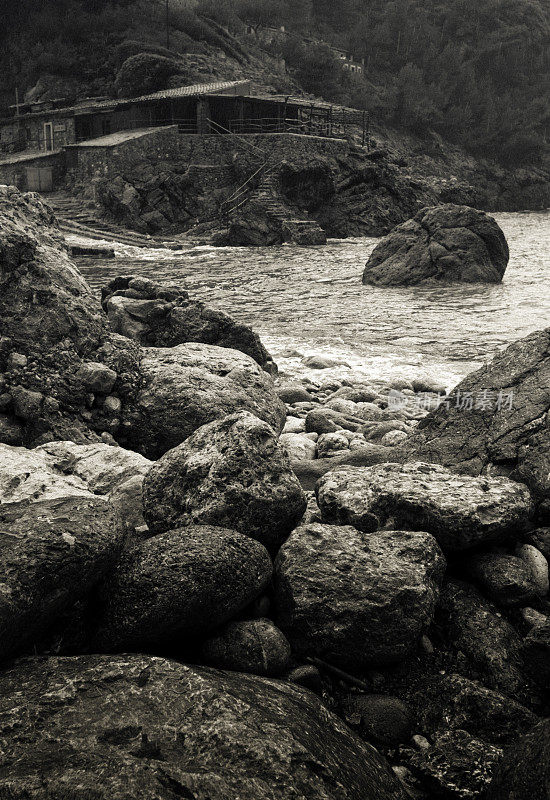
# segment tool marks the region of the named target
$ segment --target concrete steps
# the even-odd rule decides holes
[[[56,216],[60,230],[66,233],[77,235],[94,240],[106,240],[142,248],[158,248],[181,249],[182,245],[175,241],[170,241],[132,231],[103,219],[77,198],[65,192],[47,194],[44,199],[52,208]]]

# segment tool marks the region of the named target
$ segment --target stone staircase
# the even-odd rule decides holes
[[[265,176],[260,185],[252,194],[250,198],[260,202],[268,217],[280,224],[285,242],[308,245],[326,244],[326,235],[319,225],[316,220],[312,219],[307,212],[300,211],[287,205],[279,199],[280,191],[278,176],[273,172],[269,172]]]
[[[182,245],[175,241],[167,241],[158,237],[146,235],[131,231],[121,226],[103,219],[100,215],[78,198],[67,192],[54,192],[44,196],[45,202],[51,206],[57,219],[60,230],[66,233],[77,235],[94,240],[106,240],[142,248],[158,248],[181,249]]]

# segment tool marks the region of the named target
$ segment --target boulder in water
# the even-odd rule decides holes
[[[269,372],[276,372],[275,364],[256,333],[247,325],[238,323],[222,311],[210,308],[200,301],[191,300],[183,288],[176,286],[165,287],[147,279],[132,276],[115,278],[102,291],[102,305],[106,312],[113,331],[137,340],[143,346],[171,347],[188,342],[197,342],[235,349],[247,354]]]
[[[396,227],[374,248],[363,273],[363,283],[378,285],[414,285],[426,282],[448,282],[452,281],[497,283],[502,280],[509,258],[508,244],[501,229],[494,219],[484,212],[467,206],[445,204],[439,206],[424,208],[411,219]]]

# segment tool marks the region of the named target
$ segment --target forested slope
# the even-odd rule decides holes
[[[548,158],[547,140],[550,115],[550,3],[538,0],[284,0],[168,0],[168,13],[162,0],[3,0],[0,16],[2,104],[14,103],[15,89],[32,97],[125,94],[212,77],[252,77],[258,85],[280,91],[303,91],[370,110],[377,121],[421,134],[430,129],[478,156],[498,158],[505,166],[545,164]],[[345,49],[365,64],[363,76],[349,76],[326,44]],[[265,27],[285,25],[285,33],[269,44],[261,34]],[[252,26],[254,32],[246,34],[245,24]]]

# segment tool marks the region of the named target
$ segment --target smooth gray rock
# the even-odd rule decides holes
[[[387,531],[366,535],[349,526],[332,526],[312,523],[296,529],[278,553],[275,563],[275,585],[276,621],[289,640],[295,654],[303,656],[319,656],[334,664],[351,668],[383,665],[401,660],[413,651],[423,631],[431,623],[446,562],[435,539],[427,533],[406,531]]]
[[[406,794],[384,758],[356,736],[312,694],[298,687],[253,676],[194,667],[146,655],[92,656],[69,658],[32,659],[18,663],[0,675],[0,728],[2,732],[4,769],[0,775],[0,795],[15,800],[39,800],[75,796],[117,799],[172,800],[177,797],[216,800],[287,800],[292,797],[317,800],[406,800]]]
[[[349,724],[358,729],[367,740],[387,746],[395,746],[408,742],[412,736],[414,720],[411,711],[406,704],[397,698],[386,695],[355,693],[347,696],[341,704],[344,717]]]

